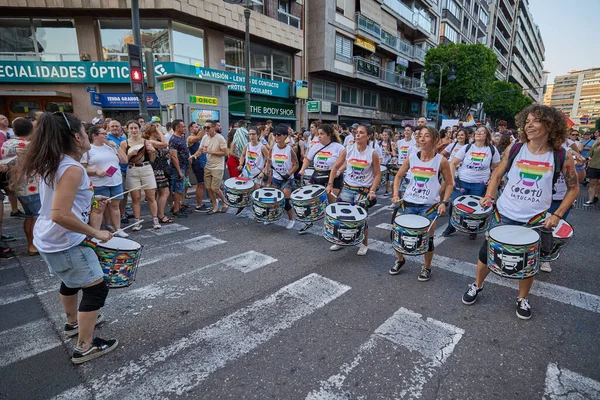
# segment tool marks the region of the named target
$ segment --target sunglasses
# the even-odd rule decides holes
[[[54,112],[53,115],[57,116],[58,115],[62,115],[67,126],[70,132],[71,130],[71,126],[64,112],[60,111],[56,111],[58,112]]]
[[[204,126],[204,129],[212,129],[212,126]]]
[[[287,133],[274,133],[274,136],[287,136]]]

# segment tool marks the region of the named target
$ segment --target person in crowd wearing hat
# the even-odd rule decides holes
[[[355,123],[351,125],[351,132],[349,132],[345,139],[343,143],[344,147],[347,147],[353,144],[354,144],[354,136],[359,125],[358,123]]]

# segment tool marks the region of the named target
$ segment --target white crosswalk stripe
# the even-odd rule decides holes
[[[0,332],[0,354],[3,354],[0,358],[0,368],[58,346],[62,344],[56,334],[50,321],[44,319],[40,319],[5,331]]]
[[[600,382],[576,373],[565,368],[560,367],[555,363],[549,363],[547,370],[545,383],[544,400],[582,399],[600,399]]]

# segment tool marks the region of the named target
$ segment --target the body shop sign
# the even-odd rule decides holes
[[[295,104],[285,104],[257,101],[252,101],[250,109],[251,116],[258,117],[278,119],[295,119],[295,114],[296,108]],[[245,103],[243,100],[237,101],[230,97],[229,108],[229,112],[235,115],[244,115],[245,111]]]
[[[84,84],[95,83],[129,83],[129,66],[127,62],[51,62],[29,61],[0,61],[0,83],[80,83]],[[156,77],[171,74],[175,74],[199,77],[207,77],[228,83],[230,91],[245,92],[245,79],[244,75],[174,62],[158,62],[153,65]],[[259,78],[251,76],[251,93],[274,97],[289,98],[290,92],[288,83]]]

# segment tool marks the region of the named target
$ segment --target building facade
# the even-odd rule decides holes
[[[440,0],[418,0],[405,3],[399,0],[312,0],[308,9],[306,36],[307,69],[309,82],[309,94],[312,100],[319,100],[324,107],[308,114],[309,120],[320,119],[331,122],[359,122],[372,124],[379,127],[400,127],[405,120],[411,120],[425,113],[427,90],[424,81],[424,61],[427,50],[439,44]]]
[[[132,42],[130,2],[116,0],[18,0],[0,5],[0,112],[12,118],[29,114],[37,110],[75,112],[87,121],[98,115],[116,118],[122,122],[138,114],[136,99],[130,92],[127,45]],[[194,76],[209,76],[228,84],[229,115],[219,117],[223,120],[236,120],[244,115],[245,65],[243,58],[245,22],[242,6],[227,4],[222,0],[140,0],[141,36],[143,49],[152,51],[154,59],[153,69],[156,75],[174,74]],[[303,23],[303,2],[288,0],[251,0],[252,10],[250,23],[251,43],[251,61],[252,119],[256,122],[268,119],[295,124],[298,117],[297,102],[292,92],[293,82],[302,77]],[[160,104],[156,96],[149,92],[146,100],[151,114],[169,118],[168,105]],[[186,124],[205,115],[199,106],[195,114],[186,116]]]
[[[489,22],[489,5],[486,1],[478,0],[442,0],[442,15],[440,31],[440,44],[455,43],[477,44],[475,43],[487,44],[487,26]]]
[[[543,105],[550,106],[551,106],[551,102],[554,88],[554,84],[548,84],[547,86],[546,84],[546,89],[544,94],[543,97]]]
[[[600,67],[596,67],[583,70],[577,70],[569,71],[568,75],[557,76],[554,81],[551,101],[550,105],[561,110],[573,120],[576,128],[580,128],[593,129],[596,121],[600,116]]]

